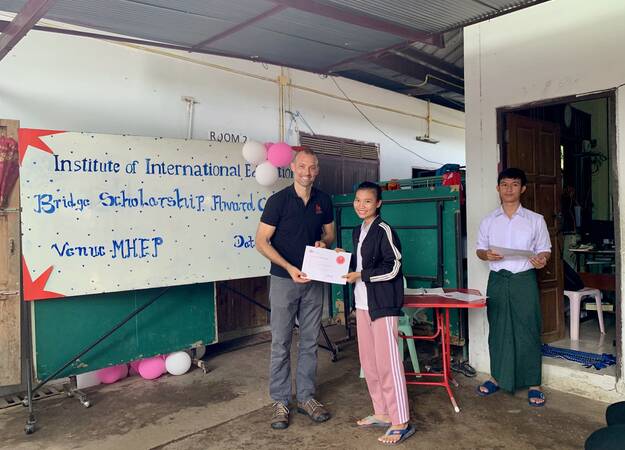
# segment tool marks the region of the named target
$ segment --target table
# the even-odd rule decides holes
[[[416,385],[442,386],[446,389],[455,412],[461,412],[450,387],[450,382],[457,386],[451,372],[451,355],[449,310],[453,308],[485,308],[487,300],[485,296],[482,301],[466,302],[431,294],[427,295],[404,295],[404,308],[433,308],[435,313],[436,329],[434,334],[423,336],[406,336],[400,335],[401,338],[406,339],[424,340],[433,341],[439,338],[442,351],[443,372],[439,373],[427,373],[405,372],[407,384]],[[472,289],[445,289],[445,292],[460,292],[477,295],[482,295],[479,291]],[[410,380],[409,377],[431,378],[430,381],[422,381]],[[437,380],[431,380],[433,378],[440,378]]]
[[[612,267],[615,262],[615,249],[589,249],[569,248],[570,252],[576,255],[577,272],[582,272],[582,256],[583,258],[583,265],[584,267],[590,264],[608,264]],[[590,257],[593,261],[587,261]]]

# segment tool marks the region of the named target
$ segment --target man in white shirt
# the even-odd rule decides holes
[[[544,406],[545,398],[541,388],[541,322],[540,297],[535,270],[544,268],[551,255],[551,245],[548,230],[543,216],[522,207],[520,199],[526,189],[527,179],[523,170],[509,167],[499,174],[497,190],[501,201],[501,206],[484,218],[480,224],[476,254],[482,261],[488,261],[491,270],[487,289],[488,301],[487,312],[489,324],[489,349],[491,364],[491,379],[478,387],[478,395],[487,396],[503,389],[512,393],[518,389],[528,388],[528,401],[531,406]],[[493,247],[530,251],[534,257],[504,257],[496,252]]]

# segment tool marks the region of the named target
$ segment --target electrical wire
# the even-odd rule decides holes
[[[378,126],[370,119],[367,116],[351,99],[340,86],[336,80],[335,76],[330,77],[336,86],[343,95],[362,116],[367,122],[388,139],[399,147],[408,152],[429,163],[438,165],[443,166],[444,164],[439,162],[428,159],[418,153],[407,147],[401,144]]]
[[[310,125],[299,111],[291,112],[293,111],[287,110],[286,109],[285,113],[289,114],[296,123],[297,125],[297,118],[299,117],[311,133],[312,135],[316,135],[316,134]]]

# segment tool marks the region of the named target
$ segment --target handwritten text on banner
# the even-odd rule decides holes
[[[260,276],[267,274],[267,261],[255,251],[253,237],[267,198],[274,192],[291,183],[291,169],[280,169],[280,180],[270,188],[261,187],[254,178],[254,167],[244,161],[241,155],[241,144],[67,132],[44,134],[44,130],[40,136],[23,145],[20,179],[22,211],[24,289],[27,300],[98,293]]]

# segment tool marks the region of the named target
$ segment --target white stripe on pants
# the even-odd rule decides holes
[[[360,362],[364,372],[375,415],[389,415],[394,426],[408,422],[409,418],[409,409],[405,376],[402,362],[398,349],[398,317],[384,317],[371,321],[368,311],[357,309],[357,331]]]

